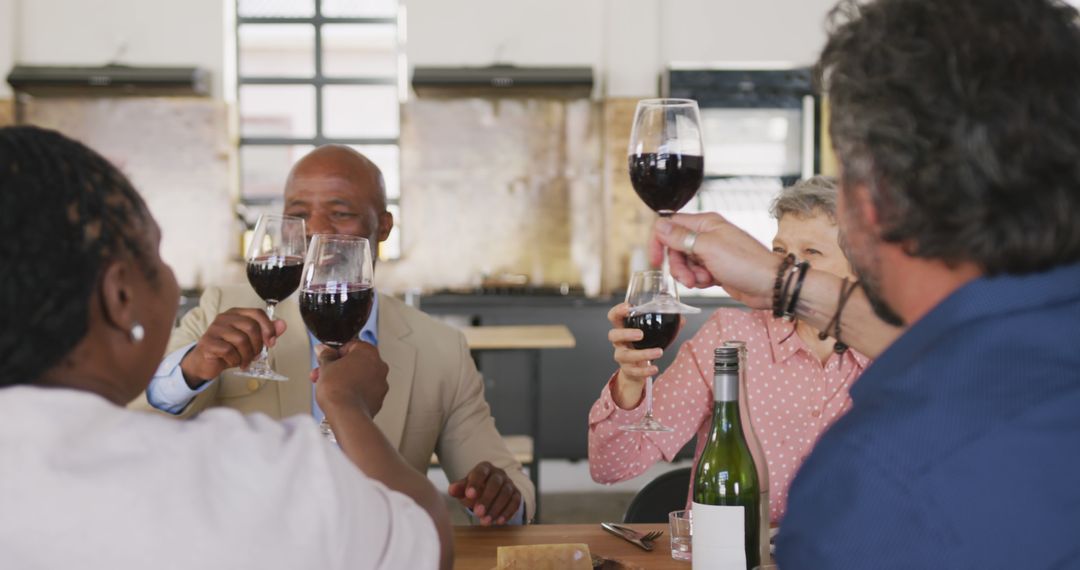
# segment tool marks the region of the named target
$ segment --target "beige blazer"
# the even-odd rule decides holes
[[[498,433],[483,391],[483,383],[461,332],[389,296],[380,295],[377,327],[380,357],[389,365],[389,391],[374,421],[411,466],[425,473],[434,451],[450,482],[465,477],[476,464],[485,460],[506,471],[522,494],[526,507],[526,521],[533,518],[536,490]],[[290,379],[284,382],[260,380],[236,375],[236,369],[228,370],[192,401],[178,417],[189,418],[209,407],[224,406],[246,413],[263,413],[278,419],[300,414],[310,415],[312,407],[310,344],[295,295],[278,305],[275,317],[284,320],[288,327],[271,353],[272,368]],[[187,313],[170,337],[167,354],[198,340],[219,313],[233,307],[262,307],[263,302],[248,285],[206,289],[198,307]],[[132,409],[153,410],[143,394],[129,405]]]

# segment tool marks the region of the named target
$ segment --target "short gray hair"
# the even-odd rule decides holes
[[[770,209],[770,214],[777,220],[788,214],[794,214],[800,218],[812,216],[819,212],[827,215],[832,222],[836,223],[838,185],[836,178],[827,176],[817,175],[805,180],[800,181],[789,187],[782,189],[772,203]]]

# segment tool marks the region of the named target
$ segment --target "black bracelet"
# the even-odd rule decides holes
[[[824,340],[828,338],[830,329],[833,329],[835,324],[838,322],[840,315],[840,310],[844,303],[845,299],[845,292],[849,284],[848,278],[844,277],[842,280],[839,292],[837,304],[837,309],[828,323],[819,332],[818,336],[819,340]]]
[[[854,281],[851,285],[843,294],[839,304],[835,326],[834,337],[837,340],[834,346],[834,350],[837,354],[841,354],[848,349],[848,346],[840,340],[841,322],[840,313],[853,293],[855,289],[861,286],[860,281]]]
[[[829,329],[833,329],[833,336],[836,341],[833,348],[835,353],[841,354],[849,348],[848,345],[840,340],[841,324],[841,314],[844,307],[854,292],[860,285],[859,281],[854,281],[849,284],[848,278],[844,278],[840,288],[836,312],[825,328],[820,331],[818,336],[820,340],[825,340],[828,336]]]
[[[782,289],[784,285],[784,275],[787,271],[795,262],[795,255],[789,254],[782,259],[778,268],[773,291],[773,298],[772,309],[774,318],[779,318],[783,313],[783,304],[784,297]]]
[[[781,313],[780,312],[782,318],[786,313],[787,300],[789,299],[789,295],[791,291],[793,282],[798,274],[798,270],[797,266],[791,266],[788,270],[781,293],[780,299]]]
[[[784,321],[794,321],[796,308],[803,283],[810,266],[806,260],[795,265],[795,269],[798,273],[798,277],[786,309],[783,314]]]

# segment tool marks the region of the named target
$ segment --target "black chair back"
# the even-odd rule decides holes
[[[687,467],[669,471],[657,477],[640,490],[631,502],[626,511],[623,518],[623,523],[668,523],[668,513],[685,508],[692,476],[692,469]]]

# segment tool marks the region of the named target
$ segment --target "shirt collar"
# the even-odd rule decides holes
[[[870,362],[869,358],[861,353],[849,347],[845,352],[846,355],[850,355],[855,361],[861,369],[866,369]]]
[[[930,345],[952,330],[972,321],[990,319],[1006,314],[1033,310],[1038,308],[1076,301],[1080,296],[1076,283],[1080,283],[1080,262],[1041,272],[1021,275],[1002,275],[978,278],[960,287],[912,325],[878,357],[872,369],[881,371],[868,382],[860,380],[852,390],[852,395],[869,390],[878,378],[888,378],[890,371],[903,370],[911,362],[918,361],[920,355]]]
[[[767,311],[760,311],[761,317],[766,320],[766,328],[774,362],[778,363],[788,359],[802,349],[806,348],[802,340],[795,332],[795,323],[786,321],[781,318],[775,318]]]
[[[761,317],[766,320],[766,327],[774,362],[778,363],[788,359],[801,349],[811,355],[809,348],[795,330],[795,321],[788,322],[781,318],[775,318],[767,311],[761,311]],[[841,358],[847,358],[849,356],[864,370],[870,362],[869,358],[853,349],[849,348]]]

